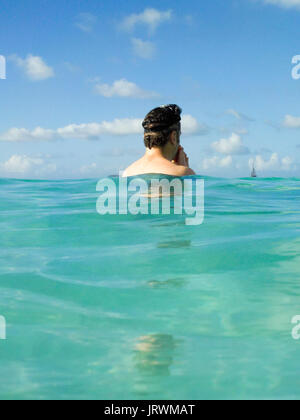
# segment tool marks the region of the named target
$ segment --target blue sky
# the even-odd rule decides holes
[[[147,112],[155,106],[167,103],[178,103],[184,110],[183,137],[182,141],[190,157],[191,165],[198,173],[228,177],[248,176],[253,158],[261,176],[300,176],[300,170],[300,79],[297,65],[300,59],[300,0],[260,0],[160,1],[32,0],[2,0],[0,20],[0,54],[6,58],[6,80],[0,80],[0,176],[24,178],[85,178],[116,174],[143,153],[143,137],[140,123]]]

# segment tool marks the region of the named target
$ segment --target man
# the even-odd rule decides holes
[[[134,163],[123,172],[123,177],[128,177],[146,174],[161,174],[175,176],[179,177],[184,176],[195,175],[195,173],[189,166],[189,159],[180,144],[181,128],[181,116],[182,110],[176,105],[166,105],[152,110],[145,118],[143,122],[143,126],[145,131],[144,136],[144,141],[146,148],[146,153],[142,158]]]

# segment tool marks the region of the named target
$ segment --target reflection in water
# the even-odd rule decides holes
[[[177,346],[177,344],[172,335],[160,334],[154,334],[140,337],[135,347],[135,365],[140,374],[152,376],[170,376],[170,368],[173,364],[174,352]]]
[[[176,288],[183,287],[186,285],[187,281],[181,278],[172,278],[174,279],[169,279],[164,281],[160,281],[154,280],[148,282],[147,285],[152,288]]]
[[[162,242],[157,244],[158,248],[172,248],[176,249],[183,248],[187,248],[191,247],[191,241],[189,240],[184,241],[180,240],[175,240],[177,241]]]

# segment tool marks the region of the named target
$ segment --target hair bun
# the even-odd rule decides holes
[[[148,113],[144,120],[142,125],[146,131],[158,132],[162,131],[171,126],[180,122],[181,120],[181,115],[182,111],[180,107],[176,105],[165,105],[154,109]]]

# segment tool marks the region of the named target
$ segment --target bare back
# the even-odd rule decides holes
[[[135,162],[129,167],[124,171],[123,177],[128,177],[140,175],[151,174],[161,174],[175,176],[187,176],[195,174],[193,170],[186,166],[180,165],[176,163],[170,161],[162,156],[150,156],[152,157],[146,156]]]

